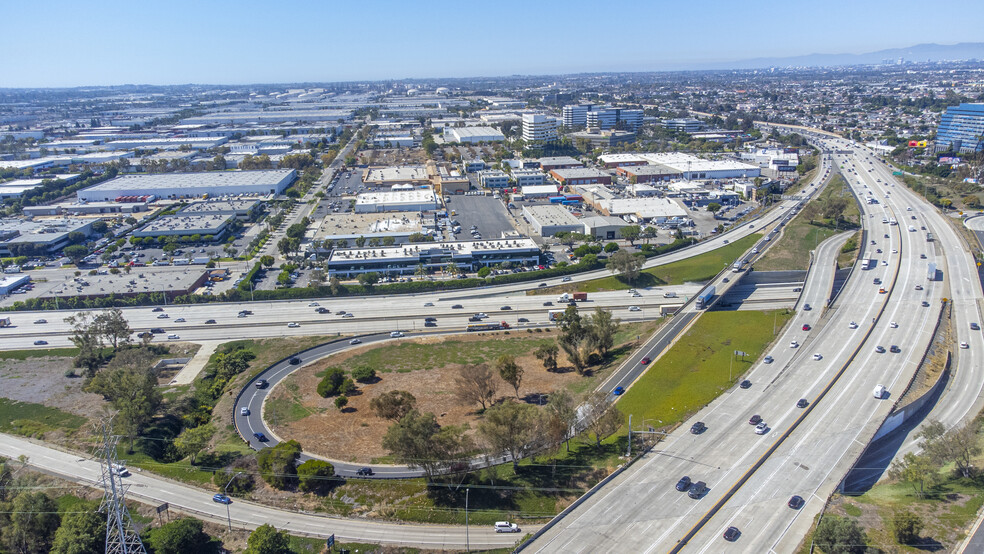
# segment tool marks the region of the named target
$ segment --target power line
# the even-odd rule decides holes
[[[116,446],[120,437],[110,434],[111,420],[103,425],[104,440],[103,445],[103,457],[100,461],[104,491],[104,497],[100,509],[107,514],[107,526],[105,542],[105,554],[146,554],[146,550],[134,529],[133,523],[125,503],[125,494],[128,486],[123,485],[116,457]]]

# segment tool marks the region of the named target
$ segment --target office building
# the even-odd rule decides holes
[[[700,131],[704,129],[704,125],[700,120],[689,118],[683,119],[672,119],[663,121],[663,126],[669,129],[691,133]]]
[[[510,175],[500,170],[485,170],[478,173],[479,184],[485,188],[504,188],[510,185]]]
[[[605,130],[619,128],[635,130],[642,125],[643,117],[643,111],[638,109],[612,108],[602,108],[600,109],[594,109],[586,113],[586,124],[588,128]]]
[[[452,142],[473,144],[504,141],[505,137],[502,133],[491,127],[482,126],[478,127],[460,127],[446,128],[444,132],[444,137],[447,142]]]
[[[587,125],[587,114],[594,107],[590,104],[584,104],[580,105],[568,105],[563,107],[563,125],[568,128],[583,127]]]
[[[958,106],[949,106],[941,117],[937,133],[935,149],[937,152],[950,151],[962,153],[969,153],[980,152],[984,147],[984,103],[963,103]]]
[[[547,205],[529,205],[523,206],[523,216],[528,221],[538,235],[545,237],[551,237],[560,232],[583,232],[585,226],[563,206],[555,204]]]
[[[566,186],[593,184],[611,184],[613,176],[600,170],[592,168],[570,168],[568,169],[557,169],[550,171],[550,175],[559,183]]]
[[[397,211],[412,211],[419,212],[435,210],[438,205],[437,198],[433,190],[429,188],[415,189],[405,190],[394,190],[390,192],[375,192],[358,194],[353,212],[357,213]]]
[[[512,171],[512,177],[517,187],[539,186],[544,184],[545,176],[541,171],[530,169],[518,169]]]
[[[397,275],[414,274],[419,266],[436,271],[441,271],[451,263],[466,271],[474,271],[480,268],[508,262],[515,265],[530,266],[539,262],[540,249],[533,240],[526,238],[459,242],[417,243],[388,247],[346,249],[336,248],[332,251],[326,265],[330,276],[349,277],[368,272],[375,272],[384,275]]]
[[[522,136],[524,141],[528,144],[533,144],[556,141],[558,137],[559,120],[554,117],[541,114],[523,114],[522,119]]]

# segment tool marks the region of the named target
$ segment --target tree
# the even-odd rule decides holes
[[[22,554],[41,553],[49,552],[51,548],[53,539],[60,523],[57,504],[43,492],[23,492],[15,497],[9,509],[9,523],[3,530],[2,540],[4,545],[9,552]]]
[[[972,459],[981,453],[976,436],[979,425],[972,421],[961,427],[947,431],[945,427],[941,422],[933,420],[926,424],[920,434],[924,441],[923,446],[932,461],[938,466],[942,466],[952,462],[962,477],[968,478],[972,476]]]
[[[840,517],[833,515],[824,516],[817,526],[814,535],[814,543],[826,554],[863,554],[867,548],[866,544],[867,540],[866,534],[854,519]]]
[[[903,459],[892,462],[888,472],[890,478],[899,481],[909,483],[913,488],[915,494],[921,498],[925,495],[924,488],[927,484],[931,486],[936,482],[937,471],[928,455],[909,452],[904,455]]]
[[[269,255],[265,255],[260,258],[260,263],[265,267],[270,267],[274,264],[275,260],[273,256]]]
[[[278,250],[282,256],[287,257],[291,250],[291,239],[285,236],[279,240],[277,244]]]
[[[620,321],[613,318],[611,312],[597,307],[588,322],[589,333],[593,338],[596,346],[602,356],[606,356],[614,344],[615,336],[619,329],[620,325]]]
[[[624,279],[630,283],[634,282],[639,277],[645,258],[642,254],[632,254],[627,251],[619,251],[610,256],[606,265],[607,269],[613,273],[620,274]]]
[[[396,460],[413,468],[422,468],[429,480],[460,463],[467,461],[469,455],[474,448],[472,440],[464,433],[465,427],[453,426],[440,427],[433,413],[421,413],[416,410],[411,410],[397,422],[389,427],[383,439],[382,445],[393,455]]]
[[[399,390],[394,390],[382,394],[374,398],[370,402],[370,408],[381,418],[398,421],[405,415],[415,408],[416,403],[416,399],[410,392]]]
[[[301,445],[295,440],[281,442],[271,448],[264,448],[258,452],[256,457],[261,475],[265,481],[273,487],[279,489],[287,489],[294,483],[296,476],[296,462],[301,453]]]
[[[484,279],[490,275],[492,271],[489,267],[481,267],[477,272],[477,276]]]
[[[72,263],[78,265],[81,260],[89,254],[89,250],[83,245],[73,244],[75,245],[66,246],[63,250],[63,254],[70,259]]]
[[[619,229],[619,233],[622,239],[629,241],[630,245],[634,246],[634,242],[640,238],[641,230],[640,226],[636,225],[630,225]]]
[[[74,359],[74,366],[84,368],[87,377],[92,377],[103,360],[102,349],[102,337],[95,323],[95,313],[84,310],[66,318],[63,320],[72,326],[72,334],[69,340],[80,350]]]
[[[133,332],[121,310],[117,308],[111,308],[111,309],[96,316],[93,321],[98,333],[112,346],[114,352],[118,350],[120,346],[128,345],[131,341],[131,336]]]
[[[52,554],[103,554],[105,546],[106,517],[98,512],[95,506],[82,509],[83,505],[74,511],[67,513],[62,519],[61,524],[55,533],[51,551]]]
[[[157,373],[152,367],[137,360],[130,361],[125,357],[118,355],[109,368],[96,374],[86,386],[85,390],[99,394],[106,398],[117,412],[114,422],[129,439],[129,452],[133,451],[135,436],[150,422],[163,400],[162,394],[157,386]]]
[[[642,237],[646,240],[646,244],[648,244],[650,240],[657,237],[658,231],[655,227],[651,226],[647,226],[642,232]]]
[[[332,478],[335,475],[333,465],[322,460],[311,459],[304,462],[297,467],[298,487],[301,491],[315,493],[330,489]]]
[[[477,402],[481,404],[483,410],[494,401],[497,386],[492,371],[486,363],[472,366],[463,366],[458,370],[458,374],[455,379],[455,390],[461,400],[468,402]]]
[[[900,510],[894,513],[891,525],[893,534],[897,542],[904,545],[910,544],[916,541],[923,527],[923,523],[920,517],[906,510]]]
[[[604,252],[609,253],[613,253],[619,250],[619,246],[617,243],[613,242],[608,242],[604,247]]]
[[[207,424],[185,429],[174,439],[174,445],[182,456],[190,457],[190,464],[194,465],[197,456],[203,449],[207,447],[214,433],[214,429],[211,424]]]
[[[534,351],[533,353],[536,358],[542,361],[545,368],[549,371],[555,371],[557,368],[557,359],[559,352],[558,347],[554,342],[540,344]]]
[[[538,409],[530,404],[520,403],[509,400],[490,408],[486,411],[484,419],[479,425],[479,433],[490,446],[494,455],[506,451],[513,461],[514,468],[518,468],[518,462],[520,458],[533,451],[537,444],[539,422]]]
[[[337,276],[331,276],[328,281],[329,285],[329,289],[332,296],[337,296],[340,290],[341,283]]]
[[[589,396],[586,401],[587,405],[586,412],[589,420],[588,431],[594,435],[596,447],[600,448],[602,439],[618,430],[625,418],[617,407],[609,401],[606,393],[598,391]]]
[[[366,273],[358,274],[358,282],[362,285],[368,289],[370,289],[379,282],[379,274],[375,272],[370,272]]]
[[[566,442],[568,453],[570,449],[569,445],[573,427],[577,420],[578,414],[578,408],[576,400],[566,389],[560,389],[550,395],[546,411],[548,418],[546,427],[549,434],[554,437],[553,443],[558,445],[561,440]]]
[[[334,403],[337,410],[343,411],[346,406],[347,406],[348,402],[348,397],[342,395],[335,398]]]
[[[518,391],[522,381],[524,371],[522,367],[517,364],[514,357],[509,355],[501,355],[496,360],[494,364],[496,370],[502,380],[514,387],[517,399],[519,398]]]
[[[718,203],[712,202],[708,204],[706,208],[708,212],[715,213],[720,210],[722,206]]]
[[[250,535],[247,541],[247,547],[244,551],[244,554],[291,554],[289,534],[285,531],[279,531],[270,524],[264,524],[253,531]]]
[[[216,553],[220,551],[221,541],[213,538],[203,531],[203,521],[189,517],[184,517],[167,523],[159,528],[150,530],[147,534],[147,542],[154,554],[185,554],[189,552]]]
[[[374,381],[376,378],[376,371],[372,367],[363,365],[365,366],[360,366],[352,370],[352,377],[356,380],[360,382],[366,383]]]

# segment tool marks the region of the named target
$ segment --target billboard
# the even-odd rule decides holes
[[[955,157],[944,156],[939,158],[938,163],[943,164],[957,164],[961,163],[961,158]]]

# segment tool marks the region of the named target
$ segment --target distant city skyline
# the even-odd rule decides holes
[[[0,37],[0,87],[13,88],[145,84],[229,84],[351,81],[401,79],[707,69],[741,60],[823,54],[858,54],[925,43],[948,44],[983,41],[979,23],[984,19],[984,2],[959,0],[937,7],[910,0],[834,1],[813,5],[768,0],[751,4],[712,0],[694,3],[644,2],[521,2],[506,0],[492,4],[446,1],[425,2],[307,3],[288,6],[252,0],[193,2],[187,0],[135,2],[116,0],[85,3],[58,1],[4,3],[5,28]]]

